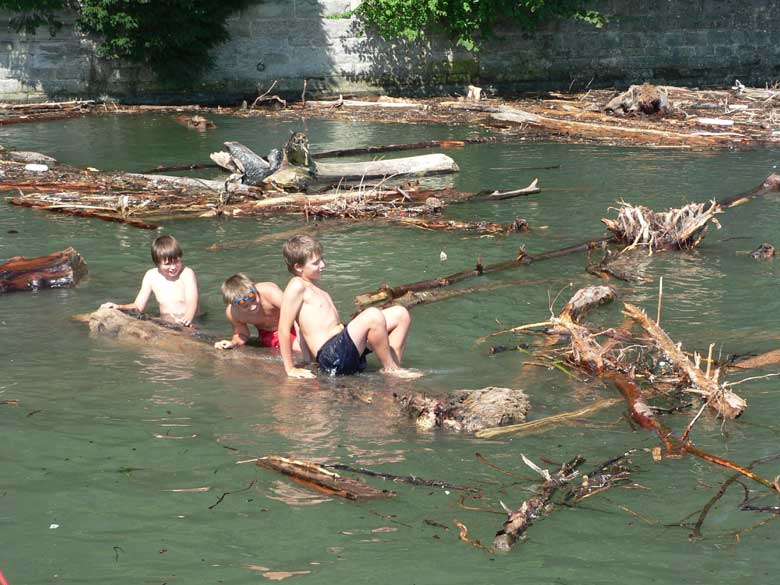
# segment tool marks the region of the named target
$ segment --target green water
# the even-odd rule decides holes
[[[156,233],[104,222],[59,216],[3,204],[0,208],[0,258],[43,255],[72,244],[88,262],[90,277],[77,288],[0,296],[0,401],[18,401],[18,405],[0,404],[0,567],[10,585],[61,583],[264,583],[263,572],[308,571],[290,582],[411,584],[576,583],[768,583],[780,565],[775,558],[780,526],[764,513],[739,511],[744,488],[734,485],[708,515],[700,542],[687,539],[694,514],[713,496],[729,473],[692,457],[654,462],[649,452],[659,440],[627,422],[622,405],[604,410],[582,422],[528,437],[484,441],[462,436],[419,432],[395,411],[390,394],[410,388],[435,393],[493,385],[523,387],[532,401],[531,419],[568,411],[617,394],[613,387],[574,381],[558,370],[521,369],[525,357],[515,352],[491,356],[474,339],[503,327],[544,320],[553,297],[558,309],[574,288],[599,282],[584,271],[585,257],[575,255],[485,277],[483,283],[512,282],[512,286],[413,309],[413,324],[405,364],[428,372],[416,383],[388,381],[374,370],[356,379],[286,380],[279,362],[261,375],[252,363],[162,352],[89,335],[86,327],[69,319],[108,300],[130,302],[149,263],[149,246]],[[523,244],[532,255],[603,235],[600,219],[621,199],[659,209],[743,192],[759,184],[780,162],[779,151],[689,153],[684,151],[524,143],[474,146],[448,152],[462,168],[458,176],[431,181],[465,190],[520,188],[538,176],[543,192],[529,198],[449,207],[448,217],[506,221],[526,217],[533,232],[501,239],[363,223],[322,233],[328,264],[323,282],[346,318],[357,293],[467,269],[481,256],[487,264],[512,258]],[[759,352],[780,347],[779,260],[756,262],[744,253],[765,241],[779,245],[780,199],[769,196],[726,212],[696,252],[656,255],[642,266],[647,283],[614,283],[622,298],[655,313],[659,276],[664,276],[663,327],[687,349],[703,351],[714,341],[717,354]],[[203,161],[226,140],[237,140],[262,153],[280,144],[292,130],[306,130],[316,150],[470,135],[465,128],[311,121],[279,122],[217,118],[218,130],[200,135],[161,115],[0,127],[2,146],[45,152],[73,165],[132,170]],[[470,536],[489,544],[504,515],[465,509],[464,505],[500,512],[500,503],[517,508],[536,485],[504,475],[478,461],[476,452],[508,471],[530,477],[519,455],[561,462],[582,453],[586,470],[634,447],[636,489],[614,489],[537,522],[511,554],[492,555],[459,541],[455,518],[468,526]],[[163,230],[178,237],[201,286],[202,329],[228,335],[218,286],[236,270],[284,285],[287,279],[278,243],[214,252],[207,246],[293,229],[302,218],[168,221]],[[242,461],[266,454],[284,454],[442,480],[482,489],[482,499],[461,501],[458,491],[369,482],[396,490],[394,499],[360,504],[322,496]],[[737,422],[701,419],[692,434],[697,446],[743,464],[779,452],[778,377],[737,385],[750,406]],[[615,326],[622,321],[619,302],[596,313],[595,323]],[[665,417],[680,432],[693,412]],[[755,468],[765,477],[780,475],[780,462]],[[357,389],[373,398],[371,405],[348,398]],[[780,505],[772,496],[758,498],[757,505]],[[767,492],[758,485],[745,483],[757,496]]]

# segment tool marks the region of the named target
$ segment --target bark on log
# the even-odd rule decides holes
[[[746,401],[722,385],[717,382],[718,369],[710,378],[693,364],[682,351],[656,323],[650,320],[642,310],[626,302],[624,305],[626,314],[640,324],[667,356],[674,365],[685,373],[695,388],[689,390],[703,395],[707,400],[709,405],[725,418],[733,419],[739,416],[747,406]]]
[[[0,293],[20,291],[30,291],[42,288],[64,288],[76,285],[88,272],[87,265],[79,253],[73,247],[53,253],[47,256],[28,258],[22,256],[12,257],[0,266]]]
[[[519,537],[520,539],[537,518],[550,508],[553,495],[558,489],[576,477],[575,471],[585,460],[580,455],[562,465],[560,469],[541,485],[534,496],[525,501],[519,508],[510,514],[494,538],[493,545],[494,549],[504,552],[509,552]]]
[[[312,488],[318,491],[352,500],[361,500],[393,497],[395,493],[388,490],[379,490],[355,479],[345,478],[318,465],[309,462],[293,460],[277,456],[268,456],[257,459],[256,465],[288,476],[297,482]]]

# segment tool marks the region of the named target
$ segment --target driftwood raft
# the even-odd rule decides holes
[[[42,288],[63,288],[75,286],[88,273],[87,264],[75,249],[71,247],[64,250],[53,253],[47,256],[28,258],[21,256],[13,257],[0,265],[0,293],[19,291],[30,291]]]

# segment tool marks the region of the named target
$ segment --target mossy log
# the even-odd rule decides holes
[[[0,266],[0,293],[20,291],[30,291],[42,288],[63,288],[75,286],[88,273],[87,264],[74,248],[70,247],[64,250],[53,253],[47,256],[28,258],[21,256],[11,258]]]

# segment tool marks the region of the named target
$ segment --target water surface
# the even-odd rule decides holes
[[[531,419],[571,410],[617,394],[613,386],[575,382],[560,371],[521,367],[526,357],[513,351],[492,357],[475,339],[500,328],[543,320],[578,287],[600,282],[584,272],[585,258],[579,254],[483,278],[483,283],[508,282],[511,286],[414,309],[406,365],[428,372],[415,384],[385,380],[376,367],[356,379],[287,380],[277,360],[261,370],[249,362],[168,353],[90,335],[71,315],[92,311],[104,300],[131,301],[150,262],[149,245],[157,233],[109,223],[0,205],[0,257],[42,255],[72,245],[86,258],[91,275],[77,288],[0,296],[0,403],[0,423],[0,567],[11,585],[55,583],[251,583],[269,571],[308,571],[291,579],[314,583],[505,583],[521,579],[536,583],[695,583],[768,582],[778,567],[775,554],[778,524],[761,513],[738,511],[744,489],[734,485],[710,513],[699,542],[687,539],[695,515],[730,474],[695,458],[652,460],[649,451],[659,441],[628,422],[620,405],[583,421],[529,437],[481,441],[469,437],[420,433],[394,409],[391,394],[411,388],[436,394],[491,385],[523,387],[532,401]],[[320,232],[328,264],[323,281],[346,319],[359,292],[433,277],[515,257],[522,244],[532,255],[604,235],[601,220],[621,200],[661,209],[748,191],[776,169],[780,151],[715,152],[520,143],[475,145],[447,152],[460,164],[460,174],[430,181],[468,191],[522,188],[539,176],[542,193],[531,197],[448,207],[447,217],[504,222],[524,216],[533,230],[529,234],[492,238],[364,222]],[[655,312],[659,277],[664,276],[663,327],[687,349],[705,352],[711,342],[719,354],[760,352],[780,347],[779,261],[755,262],[746,253],[765,241],[778,244],[779,198],[771,196],[728,211],[695,252],[655,255],[642,265],[647,283],[615,283],[623,300]],[[215,117],[218,129],[201,135],[165,116],[150,115],[19,125],[0,129],[2,146],[44,152],[73,165],[138,171],[158,166],[202,162],[226,140],[237,140],[262,153],[284,142],[291,131],[307,131],[314,150],[470,136],[473,131],[458,127],[310,121],[285,122]],[[491,555],[459,541],[454,519],[467,524],[470,536],[489,543],[503,520],[499,501],[517,508],[536,485],[504,475],[475,459],[476,451],[509,472],[531,477],[519,456],[562,462],[582,453],[589,468],[634,448],[636,489],[615,489],[539,521],[510,555]],[[163,229],[183,242],[185,260],[198,274],[205,331],[229,335],[218,285],[237,270],[284,285],[288,279],[278,241],[237,250],[209,251],[210,244],[250,239],[302,226],[301,217],[166,221]],[[402,475],[409,474],[482,488],[482,499],[461,501],[458,491],[371,483],[397,491],[395,499],[358,504],[316,494],[242,461],[266,454],[288,454],[317,461],[341,462]],[[706,417],[692,434],[697,446],[743,464],[778,452],[777,377],[736,386],[750,406],[742,418],[726,424]],[[598,324],[621,323],[619,302],[593,316]],[[693,415],[688,411],[666,419],[679,432]],[[780,462],[756,468],[765,477],[780,475]],[[759,505],[780,505],[776,498],[764,497]]]

